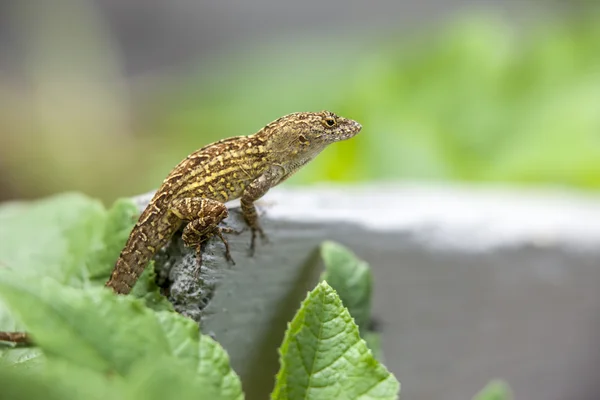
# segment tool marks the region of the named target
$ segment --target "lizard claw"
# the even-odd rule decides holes
[[[251,239],[251,243],[249,249],[249,257],[253,257],[255,253],[255,248],[257,233],[260,237],[264,244],[269,242],[267,237],[263,230],[259,227],[254,227],[256,228],[251,228],[252,235]]]
[[[226,260],[230,262],[234,265],[236,264],[231,255],[228,241],[224,238],[223,233],[223,232],[228,233],[242,233],[237,231],[232,230],[232,228],[226,228],[228,227],[224,228],[217,228],[215,231],[216,235],[220,238],[223,243],[225,247],[225,256]]]
[[[244,228],[237,230],[233,228],[229,227],[220,227],[221,232],[223,233],[239,235],[239,234],[243,233],[246,229]]]
[[[261,239],[263,243],[263,244],[267,244],[271,242],[270,241],[267,235],[263,233],[261,229],[260,233]]]
[[[201,246],[198,244],[196,247],[196,265],[193,272],[194,279],[198,281],[199,277],[202,265],[202,255]]]

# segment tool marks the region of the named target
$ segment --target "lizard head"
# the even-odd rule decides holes
[[[321,150],[331,143],[348,139],[359,133],[362,127],[359,123],[353,120],[341,117],[329,111],[321,111],[319,112],[300,112],[287,115],[274,121],[265,128],[279,149],[290,149],[297,150],[304,149],[308,150],[313,149],[317,149]]]
[[[287,115],[269,124],[256,134],[264,145],[270,163],[283,167],[285,173],[284,180],[317,155],[330,144],[351,138],[361,131],[362,126],[356,121],[338,116],[328,110],[318,112],[300,112]]]
[[[327,144],[351,138],[361,131],[362,126],[356,121],[341,117],[329,111],[299,113],[299,117],[304,119],[307,123],[303,123],[298,131],[300,141],[303,135],[309,142],[313,141],[320,144]]]

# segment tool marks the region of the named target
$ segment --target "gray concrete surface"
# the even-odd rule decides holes
[[[228,350],[234,367],[241,376],[248,399],[267,399],[277,367],[277,350],[286,326],[301,301],[317,281],[321,268],[315,251],[322,240],[334,240],[346,245],[371,264],[374,276],[373,322],[381,333],[386,364],[402,383],[402,399],[469,399],[492,378],[507,379],[518,399],[539,400],[583,400],[598,398],[597,371],[600,365],[599,283],[600,197],[559,191],[519,191],[507,188],[431,187],[406,185],[367,187],[317,187],[310,189],[274,189],[262,201],[263,223],[271,243],[259,245],[255,257],[247,257],[248,232],[230,238],[236,266],[228,265],[222,257],[223,248],[219,241],[211,241],[206,250],[203,285],[191,284],[189,273],[195,261],[177,239],[160,258],[164,275],[174,281],[171,294],[180,311],[202,320],[203,331],[211,334]],[[236,208],[226,223],[234,227],[243,226]],[[147,196],[138,199],[142,205]]]

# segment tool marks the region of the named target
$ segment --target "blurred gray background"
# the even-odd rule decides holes
[[[543,18],[547,13],[581,12],[589,1],[543,0],[422,0],[418,1],[400,0],[356,0],[342,1],[338,0],[282,2],[273,0],[236,1],[232,0],[212,1],[175,0],[169,2],[136,0],[56,0],[52,2],[35,1],[3,0],[0,4],[0,66],[4,72],[16,77],[21,75],[25,63],[22,46],[16,32],[20,30],[17,25],[32,16],[57,18],[68,35],[70,25],[82,22],[72,19],[67,10],[74,5],[96,11],[106,25],[108,39],[119,49],[123,71],[127,76],[134,77],[146,74],[168,74],[170,70],[180,68],[212,54],[226,51],[230,48],[282,36],[313,35],[362,31],[374,32],[384,37],[387,31],[397,33],[398,29],[409,32],[415,28],[434,24],[466,10],[470,12],[474,10],[490,11],[517,22]]]

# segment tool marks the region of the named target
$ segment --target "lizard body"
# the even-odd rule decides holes
[[[227,258],[231,260],[228,244],[221,233],[230,231],[217,225],[229,215],[224,202],[240,198],[243,216],[252,233],[250,249],[254,250],[256,235],[265,236],[259,224],[254,202],[260,198],[271,188],[282,182],[311,160],[331,143],[351,138],[361,130],[361,124],[326,111],[289,114],[270,123],[253,135],[228,138],[206,146],[191,154],[176,166],[166,178],[140,216],[115,264],[112,275],[105,285],[120,294],[128,294],[155,253],[166,244],[179,229],[184,226],[182,237],[186,245],[195,248],[199,264],[201,260],[200,244],[213,235],[219,236],[225,245]]]

